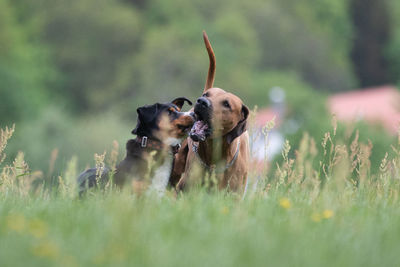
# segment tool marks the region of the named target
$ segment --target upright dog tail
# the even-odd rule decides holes
[[[204,89],[203,93],[207,91],[208,89],[213,87],[214,82],[215,78],[216,62],[215,55],[207,35],[205,31],[203,31],[203,36],[205,44],[209,57],[209,66],[206,83]]]

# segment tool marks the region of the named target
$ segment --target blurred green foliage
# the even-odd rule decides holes
[[[31,118],[49,101],[48,97],[50,89],[50,85],[53,80],[55,75],[46,49],[42,42],[34,36],[35,30],[32,26],[19,24],[18,13],[15,7],[11,5],[11,1],[0,1],[0,8],[0,97],[1,101],[0,110],[0,121],[2,124],[21,120]]]
[[[68,160],[74,153],[82,157],[85,164],[90,161],[93,152],[102,152],[115,138],[123,148],[135,121],[137,107],[157,101],[168,101],[177,96],[185,96],[194,100],[202,92],[208,65],[208,59],[201,35],[203,29],[207,31],[216,54],[217,62],[216,85],[239,95],[249,107],[256,105],[264,107],[270,104],[268,94],[272,87],[281,87],[286,91],[287,113],[282,130],[295,146],[305,130],[313,136],[321,136],[330,128],[330,116],[325,107],[325,92],[351,89],[359,84],[350,56],[354,35],[349,9],[350,0],[255,0],[251,1],[227,0],[218,1],[204,0],[185,1],[139,0],[2,0],[0,6],[0,125],[17,122],[17,133],[10,146],[10,153],[15,155],[17,150],[24,150],[33,162],[32,167],[45,169],[52,149],[58,147],[62,156]],[[400,68],[400,27],[393,27],[393,39],[385,52],[390,62],[391,75],[396,82]],[[399,25],[399,4],[394,0],[390,0],[392,25]]]
[[[138,5],[136,1],[86,0],[57,1],[47,0],[31,1],[21,0],[13,1],[7,0],[2,4],[17,10],[13,13],[4,10],[11,21],[16,19],[18,28],[35,33],[35,42],[26,42],[38,50],[45,50],[55,65],[53,69],[61,76],[59,92],[75,112],[102,110],[127,99],[136,104],[158,99],[162,90],[172,95],[183,94],[196,97],[204,82],[207,65],[207,59],[201,38],[201,30],[206,29],[214,46],[217,57],[217,83],[226,88],[232,88],[240,92],[247,91],[250,82],[259,75],[271,71],[294,71],[315,88],[338,90],[349,89],[355,84],[348,55],[350,47],[351,28],[347,11],[347,1],[320,1],[316,4],[308,0],[296,1],[258,0],[249,2],[224,0],[216,4],[212,1],[169,1],[151,0]],[[54,87],[39,83],[43,91],[53,91]],[[39,70],[38,65],[32,65],[30,69]],[[261,98],[256,104],[264,105]],[[43,62],[44,67],[50,67]]]
[[[391,78],[399,84],[400,84],[400,2],[395,0],[388,0],[391,13],[391,25],[392,23],[391,41],[388,46],[386,51],[386,55],[389,62],[389,66],[391,71]]]
[[[94,153],[111,152],[113,141],[117,141],[119,145],[119,161],[125,154],[125,141],[131,138],[130,133],[134,126],[134,121],[121,121],[112,114],[105,114],[88,116],[84,116],[77,120],[70,117],[57,107],[51,106],[43,112],[37,120],[24,122],[16,125],[15,135],[11,138],[9,145],[14,150],[8,159],[12,161],[17,150],[23,151],[26,155],[26,159],[34,168],[38,168],[46,172],[50,168],[52,151],[56,149],[58,151],[54,167],[57,171],[65,169],[65,165],[75,154],[78,158],[79,167],[82,169],[94,163],[93,157]]]

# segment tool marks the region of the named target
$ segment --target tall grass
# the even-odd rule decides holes
[[[284,144],[281,160],[274,166],[262,161],[262,168],[255,168],[249,176],[252,183],[244,199],[234,194],[200,189],[176,197],[172,192],[161,199],[121,192],[110,186],[101,191],[93,191],[82,199],[77,198],[75,179],[78,172],[76,158],[72,158],[56,185],[47,185],[41,180],[42,172],[32,171],[24,160],[24,155],[21,151],[11,164],[1,166],[0,185],[0,266],[133,266],[337,266],[399,266],[400,211],[399,198],[400,137],[375,169],[370,159],[373,148],[371,142],[361,143],[356,132],[349,145],[337,137],[337,126],[334,119],[332,130],[326,133],[322,140],[317,140],[305,133],[299,147],[294,150],[288,141]],[[100,170],[105,162],[115,167],[118,145],[114,144],[112,152],[96,156],[96,164]],[[4,158],[5,148],[14,128],[1,130],[0,147],[0,158]]]

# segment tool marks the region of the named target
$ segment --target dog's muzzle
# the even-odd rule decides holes
[[[197,101],[195,106],[194,108],[194,112],[196,117],[196,121],[193,126],[191,130],[189,135],[192,140],[196,142],[203,141],[209,136],[211,135],[211,125],[210,121],[212,112],[212,107],[211,103],[208,99],[204,97],[200,97]]]

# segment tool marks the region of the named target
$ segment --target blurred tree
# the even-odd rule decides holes
[[[148,1],[144,0],[125,0],[127,3],[131,3],[132,4],[136,7],[140,9],[141,9],[145,8]]]
[[[214,46],[217,57],[217,75],[216,84],[245,96],[252,90],[249,85],[260,73],[293,71],[299,74],[303,80],[318,89],[343,90],[352,86],[354,82],[349,59],[351,29],[347,12],[347,0],[322,0],[315,3],[311,0],[256,0],[249,2],[234,0],[222,0],[217,3],[211,0],[193,1],[175,0],[171,1],[151,0],[145,2],[140,0],[72,0],[67,2],[58,0],[15,0],[23,14],[18,19],[23,20],[28,17],[33,21],[39,21],[41,26],[36,34],[49,45],[52,57],[62,75],[59,79],[61,86],[58,94],[71,103],[75,112],[97,111],[118,103],[122,112],[126,114],[131,105],[157,100],[167,100],[167,96],[158,94],[158,90],[174,95],[185,95],[196,98],[204,83],[208,60],[201,37],[201,30],[206,29]],[[258,104],[262,105],[267,99],[260,99]]]
[[[54,60],[63,76],[63,93],[65,98],[70,99],[76,111],[96,110],[109,106],[119,98],[135,94],[135,87],[136,83],[132,63],[140,45],[139,41],[140,35],[140,16],[133,6],[121,1],[103,0],[76,0],[66,1],[38,0],[33,3],[24,1],[30,8],[34,15],[45,20],[42,31],[41,36],[50,46]]]
[[[386,48],[385,53],[386,59],[389,63],[390,72],[390,76],[389,78],[391,82],[400,84],[400,1],[396,0],[388,0],[388,8],[390,13],[391,34],[391,38]]]
[[[351,33],[351,26],[347,11],[347,0],[332,1],[328,0],[319,1],[303,0],[270,0],[266,1],[256,0],[249,2],[243,2],[242,9],[255,31],[262,52],[258,67],[265,70],[280,70],[284,71],[291,70],[299,73],[302,78],[316,89],[335,90],[342,90],[350,88],[355,84],[354,76],[351,67],[351,61],[349,60]]]
[[[187,90],[189,96],[198,94],[198,88],[202,88],[207,64],[207,57],[199,34],[202,29],[207,29],[217,57],[217,69],[216,84],[247,97],[257,88],[249,88],[250,83],[259,88],[266,88],[262,83],[254,85],[252,81],[262,73],[281,71],[285,73],[289,71],[297,72],[306,82],[319,89],[341,90],[351,88],[355,83],[349,58],[351,39],[351,26],[348,14],[347,0],[333,1],[326,0],[315,3],[310,0],[295,1],[259,0],[252,1],[224,0],[217,2],[208,0],[198,1],[184,1],[180,0],[170,1],[153,0],[148,2],[146,6],[147,13],[143,17],[153,37],[151,42],[147,42],[142,46],[144,50],[140,57],[145,63],[141,64],[144,81],[141,85],[143,91],[154,90],[149,88],[169,88],[168,91],[179,91]],[[173,46],[174,52],[156,52],[170,49],[161,47],[167,45],[165,38],[174,39],[172,35],[179,39]],[[258,98],[258,105],[265,105],[267,98],[265,91],[264,98]],[[153,77],[164,77],[157,82]],[[179,68],[179,72],[170,72]],[[153,73],[146,78],[147,73]],[[148,46],[155,47],[150,50]]]
[[[22,119],[31,119],[41,108],[48,101],[46,89],[55,76],[47,54],[45,49],[39,41],[33,41],[32,36],[34,35],[33,26],[27,27],[26,24],[19,22],[18,18],[17,11],[12,5],[12,1],[0,1],[0,97],[1,101],[0,110],[0,122],[1,124],[19,121]]]
[[[204,85],[208,67],[208,58],[201,34],[202,29],[207,31],[217,57],[217,73],[215,85],[225,88],[245,96],[249,88],[249,81],[259,58],[259,49],[255,33],[244,16],[234,10],[223,13],[213,20],[208,16],[203,16],[203,12],[196,12],[200,7],[200,1],[175,1],[174,5],[161,0],[148,3],[148,12],[144,16],[148,21],[147,25],[152,25],[145,35],[140,56],[136,59],[140,67],[141,90],[147,93],[142,95],[153,99],[157,96],[163,100],[170,100],[166,95],[160,95],[158,91],[166,92],[170,95],[183,95],[194,98],[199,96],[202,91]],[[181,6],[178,10],[175,5]]]
[[[385,50],[388,44],[390,37],[390,20],[388,6],[388,2],[385,0],[374,1],[376,0],[351,0],[350,10],[354,27],[354,34],[355,38],[351,56],[354,64],[355,71],[360,81],[361,86],[365,87],[384,84],[389,82],[389,67],[385,55]]]

